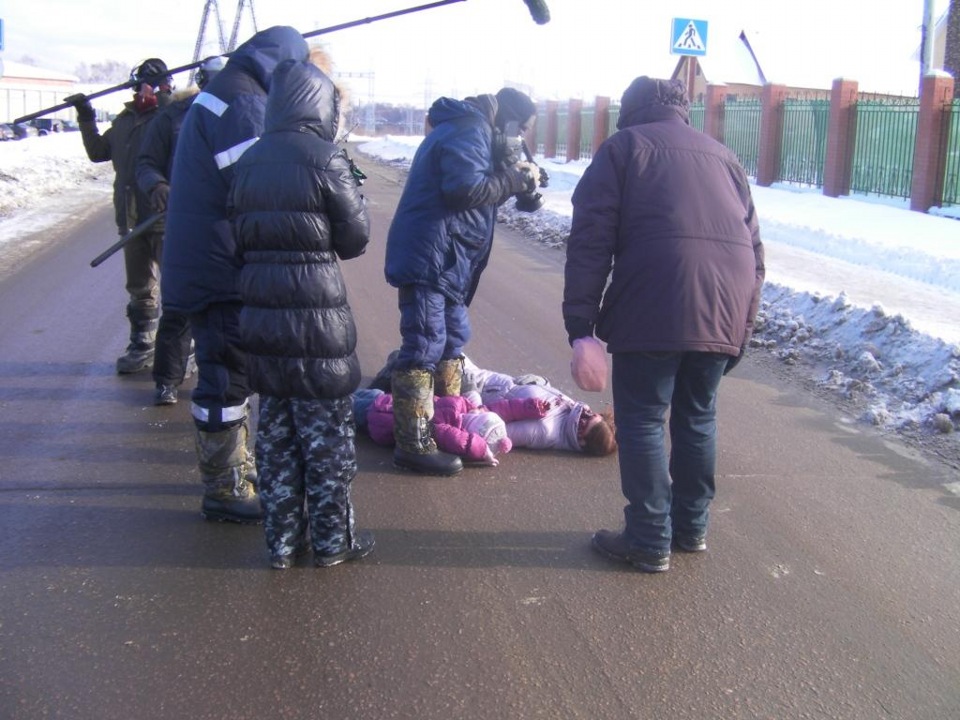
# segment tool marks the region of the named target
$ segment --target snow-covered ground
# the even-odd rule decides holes
[[[831,200],[817,191],[783,186],[753,189],[767,253],[767,279],[752,354],[772,359],[821,395],[832,396],[863,422],[913,438],[934,439],[960,459],[960,373],[960,219],[960,208],[945,209],[929,215],[908,211],[906,203],[859,196]],[[110,163],[95,165],[86,159],[78,132],[0,143],[0,267],[4,257],[23,249],[17,240],[96,203],[109,202]],[[542,162],[550,177],[543,210],[534,214],[518,213],[507,203],[500,217],[549,249],[562,248],[570,226],[570,195],[587,163]],[[422,138],[389,137],[376,139],[351,138],[361,153],[405,168]]]

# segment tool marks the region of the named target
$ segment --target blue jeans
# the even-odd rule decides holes
[[[715,494],[716,436],[716,396],[729,355],[699,352],[639,352],[612,354],[612,378],[622,492],[628,502],[624,509],[626,534],[631,545],[646,552],[668,554],[673,533],[698,536],[706,534],[709,505]],[[665,442],[665,423],[669,411],[670,448],[669,459]]]

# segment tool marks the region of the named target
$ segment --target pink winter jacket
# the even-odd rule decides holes
[[[465,431],[460,427],[457,419],[460,415],[477,408],[462,397],[435,397],[434,405],[433,431],[437,446],[441,451],[455,454],[469,461],[482,461],[486,457],[487,445],[485,440],[479,435]],[[385,393],[376,397],[368,412],[367,419],[368,431],[371,437],[377,444],[389,446],[394,444],[394,419],[391,394]]]

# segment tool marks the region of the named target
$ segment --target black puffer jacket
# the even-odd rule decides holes
[[[239,287],[243,305],[240,318],[241,339],[248,356],[247,367],[251,389],[264,395],[313,399],[329,399],[347,396],[359,386],[360,368],[356,353],[356,330],[338,261],[363,255],[369,238],[369,218],[346,153],[333,143],[337,129],[338,96],[333,82],[309,62],[285,61],[274,72],[267,101],[264,134],[239,160],[228,200],[241,262]]]

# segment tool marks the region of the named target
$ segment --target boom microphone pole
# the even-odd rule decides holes
[[[466,0],[440,0],[427,4],[408,8],[376,16],[369,17],[304,33],[303,37],[308,38],[378,21],[447,5],[457,2],[462,2]],[[14,119],[14,124],[19,124],[61,110],[72,107],[72,103],[61,103],[57,105]],[[87,95],[87,100],[91,100],[123,89],[136,87],[137,83],[134,79]],[[200,60],[168,70],[168,74],[172,75],[199,67],[204,61]],[[223,55],[229,57],[230,53]],[[530,0],[524,0],[529,4]]]
[[[542,25],[550,21],[550,14],[547,6],[545,0],[524,0],[530,12],[532,17],[536,23]]]
[[[356,20],[325,28],[314,30],[303,34],[304,38],[312,37],[400,16],[447,5],[466,0],[439,0],[435,2]],[[550,21],[550,14],[545,0],[524,0],[535,22],[541,25]],[[14,124],[18,124],[71,107],[73,103],[63,103],[23,116],[14,120]],[[134,79],[123,83],[86,95],[88,101],[123,89],[136,87],[137,83]],[[200,60],[168,70],[168,75],[173,75],[196,68],[203,64],[204,60]],[[225,53],[224,57],[229,57],[230,53]]]

